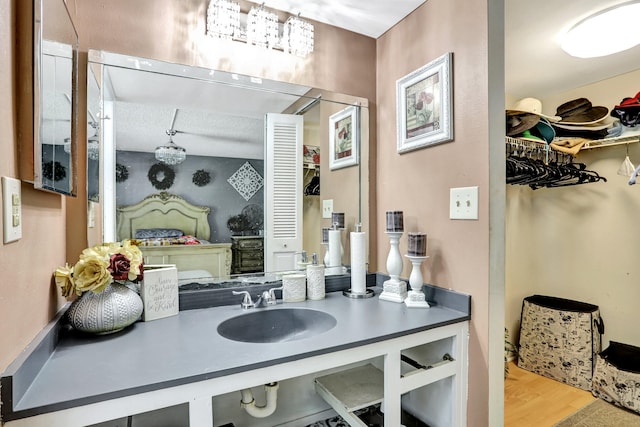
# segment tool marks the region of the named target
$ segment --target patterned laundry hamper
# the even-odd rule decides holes
[[[524,298],[521,315],[521,324],[518,353],[518,366],[529,371],[586,390],[591,390],[595,358],[601,349],[601,335],[604,331],[604,325],[600,317],[599,306],[577,301],[549,296],[534,295]]]
[[[630,345],[611,341],[607,348],[597,355],[592,384],[592,394],[606,401],[621,407],[640,413],[640,348]]]

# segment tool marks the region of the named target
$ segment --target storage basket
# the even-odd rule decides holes
[[[521,314],[521,324],[518,355],[518,366],[535,373],[585,390],[591,390],[595,356],[601,351],[601,335],[605,329],[601,319],[598,306],[582,302],[548,296],[534,295],[524,299]]]
[[[631,410],[640,413],[640,348],[630,345],[611,341],[606,350],[597,355],[592,384],[592,394],[608,402]]]

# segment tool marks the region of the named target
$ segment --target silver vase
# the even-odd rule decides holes
[[[139,318],[143,310],[143,304],[139,295],[128,287],[119,283],[111,282],[102,293],[84,292],[79,299],[73,302],[67,312],[70,324],[77,330],[98,334],[106,334],[119,331],[132,324]]]

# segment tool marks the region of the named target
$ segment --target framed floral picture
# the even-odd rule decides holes
[[[358,106],[350,106],[330,116],[329,125],[329,159],[330,169],[334,170],[358,164],[358,148],[359,141]]]
[[[397,152],[401,153],[453,140],[451,67],[452,53],[449,52],[398,80],[396,85],[397,103]]]

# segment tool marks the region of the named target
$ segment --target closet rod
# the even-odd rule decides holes
[[[632,135],[634,136],[619,137],[609,138],[591,141],[586,143],[581,149],[582,150],[597,148],[601,148],[605,147],[629,144],[640,142],[640,135]]]

